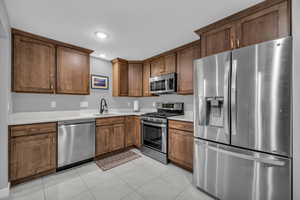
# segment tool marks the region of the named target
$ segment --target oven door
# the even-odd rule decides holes
[[[151,122],[149,121],[142,120],[142,145],[158,151],[163,153],[167,153],[167,124]]]

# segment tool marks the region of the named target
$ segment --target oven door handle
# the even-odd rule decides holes
[[[159,124],[146,122],[142,121],[142,124],[153,126],[157,127],[166,128],[167,125],[165,124]]]

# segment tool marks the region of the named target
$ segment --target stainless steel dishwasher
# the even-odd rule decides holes
[[[95,154],[95,119],[86,119],[82,120],[78,120],[64,121],[58,122],[58,168],[63,168],[70,165],[93,158]]]

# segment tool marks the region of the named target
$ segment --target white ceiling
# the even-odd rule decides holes
[[[95,50],[98,53],[105,53],[108,59],[119,57],[127,59],[135,60],[147,58],[162,52],[190,42],[199,38],[193,31],[208,24],[262,1],[263,0],[152,0],[5,0],[12,27],[20,29],[54,39]],[[97,31],[102,31],[108,34],[109,38],[104,41],[97,39],[94,34]]]

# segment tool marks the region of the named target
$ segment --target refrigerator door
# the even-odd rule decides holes
[[[230,143],[229,100],[230,79],[231,65],[231,51],[219,54],[194,61],[194,132],[194,136],[196,137],[228,144]]]
[[[231,137],[233,145],[255,150],[288,156],[291,156],[291,108],[292,50],[292,37],[281,39],[260,44],[236,50],[232,54],[232,71],[231,100],[232,133]]]
[[[228,146],[202,140],[195,139],[194,152],[194,182],[197,187],[219,199],[226,200],[291,200],[291,160],[286,158],[274,156],[267,154],[254,152],[249,150],[245,150]]]

